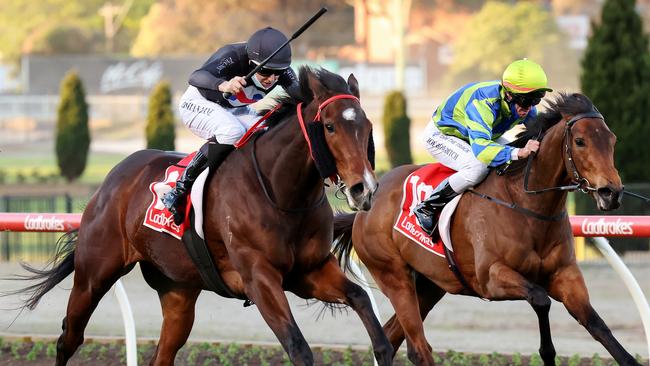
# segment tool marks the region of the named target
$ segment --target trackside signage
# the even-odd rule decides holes
[[[572,231],[574,236],[593,237],[650,237],[650,216],[570,216]],[[36,213],[8,213],[0,212],[0,231],[33,232],[68,231],[79,227],[82,214]]]
[[[615,221],[607,221],[603,218],[601,218],[596,221],[591,221],[588,219],[583,219],[581,227],[582,232],[586,235],[598,235],[602,236],[615,235],[633,235],[633,223],[619,219]]]
[[[64,220],[55,216],[40,215],[26,215],[24,222],[24,227],[25,231],[65,231]]]
[[[573,216],[570,218],[574,236],[597,237],[641,237],[650,235],[650,217],[640,216]]]
[[[64,232],[79,228],[81,218],[81,214],[63,213],[6,213],[0,212],[0,231],[29,232]]]

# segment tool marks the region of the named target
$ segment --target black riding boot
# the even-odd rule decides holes
[[[185,217],[186,194],[190,191],[193,184],[196,179],[200,174],[208,165],[208,149],[215,149],[209,154],[214,154],[214,165],[213,169],[216,169],[222,163],[225,158],[234,148],[232,145],[206,143],[195,155],[186,168],[182,176],[176,183],[176,187],[164,195],[161,200],[164,205],[173,215],[174,223],[180,225],[183,221]]]
[[[454,197],[458,195],[451,187],[447,179],[446,179],[440,183],[429,197],[416,206],[413,210],[417,220],[425,233],[431,236],[436,226],[434,222],[436,214],[440,209]]]

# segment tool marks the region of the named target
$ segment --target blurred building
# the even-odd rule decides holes
[[[319,65],[346,77],[352,72],[358,80],[366,109],[374,120],[379,120],[385,93],[396,86],[397,35],[402,31],[405,57],[404,74],[404,86],[409,98],[409,113],[416,122],[427,120],[439,101],[448,91],[442,87],[442,79],[453,59],[452,45],[482,5],[481,1],[465,1],[441,0],[420,1],[404,0],[353,0],[353,26],[341,28],[341,38],[351,43],[341,47],[323,41],[321,33],[308,32],[295,43],[296,54],[305,55],[306,59],[294,61],[294,68],[302,64]],[[0,136],[7,130],[25,139],[38,139],[41,126],[54,126],[60,81],[69,70],[76,70],[82,79],[90,104],[91,124],[96,128],[145,120],[147,110],[148,96],[154,85],[163,79],[170,82],[173,94],[177,97],[186,89],[188,76],[205,61],[208,55],[178,57],[136,58],[101,55],[25,55],[18,74],[14,75],[0,67]],[[580,54],[587,44],[591,19],[597,19],[603,0],[539,0],[553,14],[559,27],[568,35],[570,47]],[[650,18],[650,0],[639,0],[636,5],[642,17]],[[406,17],[401,29],[396,6],[400,6]],[[342,17],[337,24],[348,22],[350,17]]]

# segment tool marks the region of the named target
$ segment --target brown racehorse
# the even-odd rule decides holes
[[[527,300],[538,316],[541,339],[539,352],[545,365],[554,365],[555,351],[551,337],[548,315],[551,303],[549,296],[562,303],[573,317],[598,341],[602,344],[620,365],[639,365],[614,337],[606,325],[591,306],[581,271],[576,263],[571,227],[565,210],[567,190],[580,188],[592,195],[601,211],[619,208],[623,188],[613,158],[616,138],[588,98],[580,94],[562,94],[550,104],[548,111],[540,114],[534,123],[513,145],[522,146],[532,137],[543,135],[539,152],[530,165],[529,189],[555,188],[538,194],[529,194],[524,191],[526,176],[525,161],[513,163],[502,176],[491,174],[474,191],[489,196],[492,200],[469,192],[462,197],[452,219],[450,231],[456,261],[462,277],[453,274],[445,259],[429,253],[392,228],[400,211],[403,181],[419,166],[400,166],[383,176],[369,211],[350,214],[338,214],[335,218],[336,251],[342,261],[349,261],[352,245],[373,276],[382,292],[390,299],[396,313],[383,327],[396,350],[406,336],[409,359],[416,364],[434,365],[431,349],[425,338],[422,321],[433,307],[446,293],[472,295],[491,300]],[[467,287],[459,279],[464,277]],[[505,203],[517,205],[509,208]]]
[[[371,308],[369,297],[360,287],[347,279],[331,252],[333,211],[324,197],[324,183],[315,164],[297,118],[296,103],[302,101],[301,117],[311,123],[319,113],[322,143],[328,147],[338,175],[348,188],[345,192],[349,203],[355,209],[367,208],[378,183],[368,159],[368,148],[371,125],[360,105],[357,80],[351,75],[346,81],[337,74],[303,67],[300,71],[300,100],[283,99],[284,107],[269,120],[269,130],[229,156],[209,182],[205,200],[205,237],[218,270],[231,293],[254,303],[295,365],[313,365],[313,355],[292,314],[284,290],[290,291],[301,297],[348,305],[357,312],[370,336],[376,357],[381,365],[391,364],[392,348]],[[129,156],[111,171],[84,211],[78,235],[58,250],[56,263],[52,269],[43,271],[32,269],[39,283],[27,289],[32,294],[25,306],[33,308],[42,296],[74,270],[74,282],[57,347],[56,365],[64,365],[83,342],[85,328],[92,313],[103,296],[119,278],[127,273],[139,262],[146,282],[158,292],[163,312],[163,321],[159,343],[151,365],[172,365],[177,352],[186,341],[193,325],[195,303],[200,292],[206,287],[183,245],[176,239],[143,226],[145,210],[152,198],[147,185],[162,178],[165,168],[179,161],[181,155],[145,149]]]

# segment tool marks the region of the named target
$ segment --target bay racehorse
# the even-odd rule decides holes
[[[315,298],[331,304],[346,304],[355,310],[369,333],[376,357],[381,365],[391,364],[392,348],[372,310],[368,295],[357,285],[347,279],[331,252],[333,212],[324,195],[324,181],[311,155],[329,154],[331,166],[346,186],[345,193],[351,207],[357,209],[367,208],[378,183],[367,155],[372,127],[360,105],[358,83],[352,74],[347,81],[334,73],[304,67],[300,71],[300,96],[283,99],[284,104],[268,121],[269,129],[229,156],[209,182],[205,198],[204,232],[207,244],[225,285],[235,297],[253,301],[295,365],[313,365],[313,355],[292,314],[284,290],[290,291],[303,298]],[[85,208],[77,237],[72,236],[58,251],[52,268],[47,270],[31,269],[34,274],[28,279],[41,281],[26,289],[30,296],[24,305],[32,309],[41,297],[74,270],[74,282],[57,347],[56,365],[64,365],[83,342],[85,328],[94,309],[116,280],[127,273],[139,262],[145,279],[159,294],[163,315],[163,322],[159,341],[151,365],[172,365],[177,352],[186,341],[193,325],[195,303],[200,292],[206,287],[183,245],[176,239],[143,226],[145,211],[151,200],[148,184],[161,180],[166,167],[179,161],[182,155],[152,150],[143,150],[128,157],[112,170]],[[307,141],[307,130],[322,138]],[[320,153],[309,149],[319,144]]]
[[[450,230],[453,254],[460,276],[451,271],[445,258],[432,254],[392,228],[401,208],[402,186],[407,176],[420,167],[412,165],[397,167],[383,176],[370,211],[335,215],[336,254],[348,265],[352,245],[373,276],[382,292],[389,298],[396,314],[383,326],[395,351],[406,337],[409,360],[419,365],[434,365],[431,349],[425,338],[422,321],[434,306],[446,293],[472,295],[491,300],[526,300],[533,308],[538,318],[541,339],[539,351],[545,365],[554,365],[556,353],[552,342],[548,316],[552,298],[564,304],[568,311],[596,340],[600,342],[620,365],[640,365],[619,343],[591,305],[582,274],[576,263],[571,226],[565,209],[568,190],[581,190],[591,195],[601,211],[619,208],[623,187],[613,159],[616,138],[589,99],[582,94],[562,94],[511,144],[522,147],[529,138],[542,137],[538,154],[528,165],[526,161],[514,162],[500,175],[492,173],[471,192],[462,196],[452,219]]]

